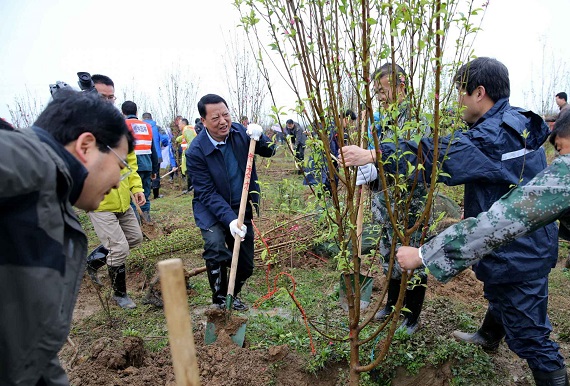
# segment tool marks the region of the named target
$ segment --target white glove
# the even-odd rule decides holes
[[[374,163],[369,163],[358,167],[357,172],[356,184],[357,186],[369,183],[377,179],[378,173],[376,167]]]
[[[247,127],[247,131],[246,132],[250,137],[252,139],[258,142],[260,138],[263,133],[263,128],[259,125],[254,123],[250,123]]]
[[[247,229],[246,225],[242,225],[240,229],[238,226],[238,219],[234,219],[229,225],[230,231],[232,235],[235,238],[237,234],[242,240],[244,239],[246,235]]]

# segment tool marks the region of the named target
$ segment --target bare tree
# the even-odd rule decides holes
[[[524,93],[525,103],[540,114],[545,115],[552,115],[557,113],[557,108],[554,103],[555,99],[555,95],[559,92],[570,92],[570,64],[563,60],[552,51],[545,41],[542,41],[542,55],[539,62],[536,66],[534,62],[531,68],[530,90]]]
[[[236,120],[243,116],[247,116],[252,122],[260,122],[264,120],[263,114],[265,109],[264,102],[268,94],[265,78],[259,68],[254,54],[251,49],[247,44],[247,38],[244,34],[238,35],[233,30],[231,36],[225,41],[230,53],[228,56],[230,60],[224,62],[227,82],[230,92],[230,100],[229,102],[232,115]]]
[[[31,126],[37,118],[45,106],[36,94],[32,94],[28,88],[26,87],[25,93],[21,95],[16,95],[14,98],[14,105],[6,104],[11,118],[11,124],[16,128],[23,128]]]
[[[161,117],[163,124],[169,126],[174,118],[178,115],[184,116],[191,120],[191,116],[196,106],[197,92],[200,80],[187,78],[187,74],[191,71],[181,69],[179,65],[173,65],[172,69],[165,76],[161,86],[158,87],[158,112],[157,116]]]
[[[134,77],[131,78],[131,82],[124,87],[122,87],[122,99],[120,103],[129,100],[135,102],[137,105],[139,117],[144,112],[148,111],[151,112],[156,112],[158,111],[156,107],[157,102],[151,98],[142,89],[136,82]]]

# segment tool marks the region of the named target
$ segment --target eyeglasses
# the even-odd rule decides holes
[[[112,95],[109,95],[99,94],[101,98],[109,101],[115,101],[117,99],[116,96]]]
[[[118,155],[110,146],[106,145],[106,148],[112,152],[120,161],[125,167],[127,170],[126,172],[122,173],[120,177],[120,181],[122,181],[126,179],[133,171],[127,162]]]

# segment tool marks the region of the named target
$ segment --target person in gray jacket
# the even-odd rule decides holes
[[[72,206],[85,210],[96,210],[104,196],[130,172],[125,160],[127,153],[133,149],[133,138],[120,112],[96,94],[60,90],[30,128],[15,131],[5,124],[0,129],[0,179],[4,182],[0,187],[0,275],[0,385],[41,385],[54,386],[69,385],[68,379],[58,360],[57,354],[65,342],[70,329],[72,314],[85,267],[88,241]]]
[[[286,121],[286,135],[291,136],[291,142],[294,147],[295,153],[295,158],[297,162],[302,163],[304,160],[304,154],[306,142],[306,136],[305,131],[299,124],[291,119]]]

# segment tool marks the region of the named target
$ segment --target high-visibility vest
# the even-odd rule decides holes
[[[183,152],[185,152],[188,146],[188,142],[187,144],[186,139],[183,138],[181,142],[181,147]]]
[[[151,146],[152,148],[152,127],[147,123],[137,119],[126,119],[126,123],[132,132],[135,138],[135,143],[134,150],[136,155],[143,155],[152,153]]]

